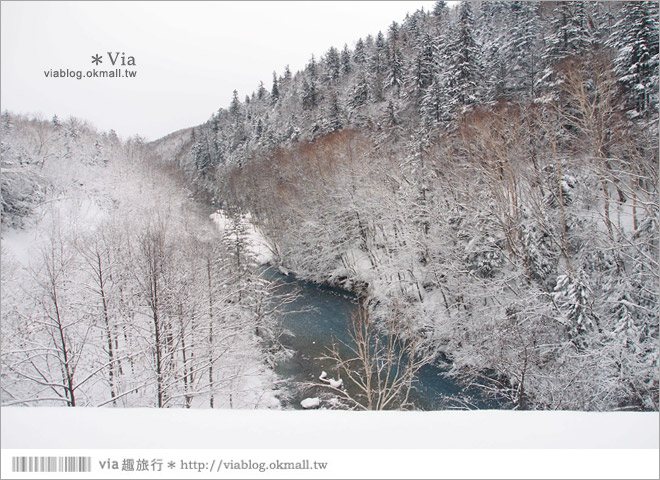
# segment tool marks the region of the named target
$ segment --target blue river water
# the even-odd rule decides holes
[[[277,363],[275,371],[290,386],[290,398],[283,399],[285,408],[300,408],[299,403],[303,398],[317,396],[322,389],[318,387],[310,387],[309,383],[318,383],[318,376],[325,370],[331,378],[338,374],[335,360],[325,358],[333,338],[338,342],[351,344],[347,321],[356,307],[356,297],[350,292],[340,289],[299,280],[292,275],[285,275],[274,268],[270,267],[261,272],[264,278],[279,285],[278,294],[298,292],[297,300],[281,307],[284,332],[280,339],[281,343],[293,353],[289,357]],[[455,407],[462,392],[461,387],[444,375],[444,369],[434,365],[427,365],[419,372],[412,399],[417,409],[432,410]]]

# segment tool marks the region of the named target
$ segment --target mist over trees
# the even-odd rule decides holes
[[[328,353],[359,393],[343,395],[357,408],[410,408],[415,374],[428,361],[441,365],[466,388],[511,409],[658,410],[659,368],[658,2],[482,2],[462,2],[452,9],[442,2],[349,44],[333,46],[295,73],[288,68],[259,83],[251,94],[235,91],[207,122],[147,144],[138,137],[123,141],[74,119],[49,121],[2,114],[2,404],[220,407],[278,407],[272,366],[277,360],[277,314],[269,305],[275,287],[259,277],[245,251],[245,218],[269,238],[277,264],[306,280],[342,287],[360,295],[362,306],[352,320],[355,358],[346,358],[337,349]],[[200,197],[233,220],[223,236],[208,223]],[[410,367],[398,376],[389,372],[406,363]]]
[[[230,247],[174,173],[163,170],[140,137],[122,141],[113,134],[99,133],[83,122],[31,119],[6,113],[2,114],[3,209],[2,290],[2,405],[114,406],[272,408],[279,405],[273,391],[276,380],[268,363],[273,361],[272,337],[278,325],[271,309],[263,308],[270,289],[250,268],[245,253]]]

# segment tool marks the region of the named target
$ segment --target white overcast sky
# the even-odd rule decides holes
[[[1,3],[1,108],[16,113],[39,114],[48,119],[55,113],[62,118],[73,116],[88,120],[100,130],[115,129],[122,137],[139,134],[153,140],[179,129],[200,124],[219,108],[228,106],[235,88],[242,99],[257,87],[261,79],[270,90],[273,70],[281,74],[287,63],[294,72],[303,68],[313,53],[318,58],[331,46],[342,48],[345,42],[351,47],[358,38],[386,30],[393,20],[401,23],[407,12],[432,9],[433,1],[339,1],[167,2],[11,2]],[[112,69],[107,56],[108,51],[124,53],[135,58],[137,74],[137,78],[46,78],[43,71],[64,69],[77,70]],[[90,62],[93,54],[103,54],[103,64],[96,67]]]

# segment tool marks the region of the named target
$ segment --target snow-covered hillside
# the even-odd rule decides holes
[[[658,81],[658,2],[461,2],[452,8],[440,0],[431,11],[420,10],[341,49],[331,45],[322,57],[312,57],[304,69],[275,76],[270,93],[262,85],[243,100],[236,91],[229,108],[220,108],[207,122],[185,135],[189,150],[165,159],[184,171],[191,183],[237,215],[248,215],[269,241],[277,263],[300,278],[347,288],[363,296],[366,318],[415,346],[415,355],[445,362],[455,378],[514,409],[657,410],[659,405],[659,320]]]
[[[115,136],[103,134],[74,119],[64,122],[29,119],[5,113],[2,118],[3,206],[2,249],[2,405],[151,406],[205,406],[243,408],[279,408],[273,387],[275,380],[263,349],[268,340],[271,319],[259,309],[268,288],[240,263],[243,253],[231,250],[203,208],[190,198],[189,191],[149,159],[149,150],[138,137],[123,142]]]

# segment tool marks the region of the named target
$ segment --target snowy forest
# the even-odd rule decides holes
[[[240,226],[229,225],[220,233],[208,220],[208,215],[171,171],[165,171],[139,137],[123,142],[113,133],[99,133],[83,122],[33,119],[3,113],[2,120],[3,154],[2,323],[2,405],[132,406],[237,408],[260,407],[268,408],[278,404],[272,392],[274,377],[268,366],[274,356],[263,346],[274,328],[272,288],[242,261],[242,253],[229,245]]]
[[[283,385],[274,368],[288,351],[280,344],[282,305],[296,301],[296,291],[284,293],[266,277],[251,238],[258,236],[268,248],[268,264],[303,280],[352,292],[359,300],[347,326],[354,345],[348,351],[333,344],[327,355],[345,386],[322,379],[317,388],[342,399],[335,408],[414,409],[415,376],[424,365],[436,365],[466,390],[511,410],[658,411],[659,378],[658,17],[658,2],[463,2],[451,7],[439,0],[431,11],[420,10],[380,31],[329,49],[295,73],[287,67],[244,97],[234,90],[229,106],[218,109],[207,122],[151,142],[99,132],[82,120],[38,119],[2,112],[2,405],[282,408]]]

